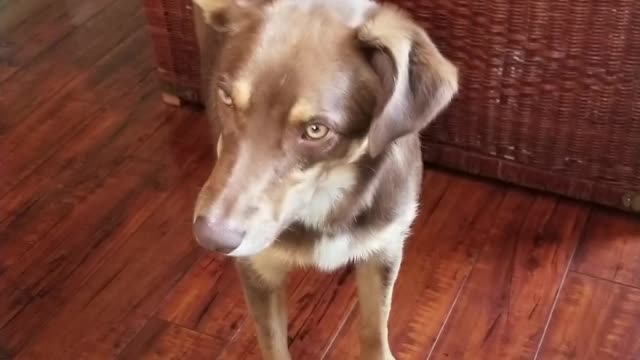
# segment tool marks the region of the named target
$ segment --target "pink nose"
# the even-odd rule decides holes
[[[199,244],[209,250],[216,251],[227,255],[240,246],[245,234],[246,233],[230,227],[223,222],[210,221],[205,217],[199,215],[193,225],[193,232]]]

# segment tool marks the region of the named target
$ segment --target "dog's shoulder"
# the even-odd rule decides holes
[[[417,202],[406,203],[404,208],[399,210],[393,220],[380,226],[369,225],[355,226],[341,231],[324,233],[315,231],[300,231],[288,234],[253,259],[258,264],[285,264],[295,267],[310,267],[325,271],[333,271],[350,263],[365,260],[373,256],[384,256],[388,253],[398,254],[397,250],[403,246],[417,212]]]
[[[397,249],[402,247],[410,229],[417,212],[417,203],[411,202],[398,212],[393,220],[378,228],[371,227],[355,228],[348,231],[336,234],[325,234],[313,244],[312,260],[314,266],[322,270],[331,271],[352,262],[362,261],[374,256],[387,256],[387,254],[397,254]]]

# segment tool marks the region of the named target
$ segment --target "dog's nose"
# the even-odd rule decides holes
[[[229,254],[241,244],[245,233],[232,228],[222,222],[215,221],[211,222],[205,217],[199,215],[193,225],[193,232],[199,244],[208,249],[225,254]]]

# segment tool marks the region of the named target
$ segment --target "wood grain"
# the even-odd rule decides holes
[[[0,359],[48,360],[53,359],[260,359],[253,322],[249,317],[233,261],[200,249],[193,240],[190,227],[194,200],[215,160],[206,115],[197,109],[169,107],[162,103],[141,3],[127,0],[42,0],[0,1],[0,217]],[[631,216],[430,167],[424,177],[421,210],[406,248],[404,260],[396,287],[390,323],[391,346],[398,359],[639,359],[640,327],[640,221]],[[352,270],[347,268],[328,274],[307,269],[294,272],[289,281],[289,343],[294,359],[356,359],[359,353],[357,297]]]
[[[406,359],[425,358],[433,345],[452,305],[464,283],[486,239],[485,234],[493,225],[495,218],[495,212],[502,202],[503,194],[499,188],[489,184],[483,184],[460,179],[448,186],[445,194],[432,214],[426,219],[422,219],[406,249],[404,262],[396,285],[390,323],[390,331],[391,345],[399,358]]]
[[[0,249],[10,254],[0,262],[5,267],[9,267],[20,262],[30,249],[39,243],[51,240],[43,237],[71,212],[76,204],[72,199],[82,199],[89,196],[100,180],[109,176],[111,171],[122,164],[124,155],[141,147],[135,140],[149,138],[163,123],[156,121],[161,114],[155,106],[152,97],[146,101],[139,101],[145,96],[149,96],[152,86],[144,86],[130,95],[130,99],[138,103],[139,107],[129,108],[126,101],[117,104],[122,106],[115,111],[105,113],[95,119],[99,122],[94,126],[89,126],[80,133],[78,139],[47,161],[45,165],[32,172],[27,180],[20,183],[2,199],[4,205],[0,214],[0,236],[17,239],[9,243],[0,243]],[[139,116],[148,110],[147,117]],[[129,122],[133,118],[139,119],[134,123]]]
[[[96,0],[90,1],[68,0],[62,5],[59,1],[41,0],[22,0],[10,2],[0,7],[0,45],[5,45],[9,50],[8,56],[3,59],[0,55],[0,83],[7,80],[21,68],[30,63],[39,56],[49,50],[64,38],[112,3],[112,0]]]
[[[66,358],[75,358],[90,354],[98,358],[108,358],[116,355],[140,329],[169,291],[202,253],[191,239],[189,222],[174,222],[174,210],[180,213],[190,211],[195,187],[182,185],[169,193],[164,202],[172,206],[161,206],[129,237],[118,237],[120,244],[111,248],[103,258],[93,260],[98,264],[91,264],[96,267],[90,275],[56,313],[31,340],[18,355],[17,359],[39,358],[48,353],[64,354]]]
[[[148,96],[150,90],[155,88],[155,84],[148,79],[153,68],[148,64],[151,58],[151,50],[145,45],[147,41],[145,34],[141,32],[136,32],[97,63],[91,71],[69,83],[46,104],[25,118],[20,125],[8,130],[3,134],[4,140],[0,145],[0,149],[5,155],[0,161],[0,165],[10,176],[0,179],[0,199],[44,162],[56,162],[51,158],[62,147],[74,137],[86,137],[87,133],[93,131],[96,124],[101,125],[98,129],[109,125],[103,123],[108,112],[104,109],[116,107],[130,107],[136,101],[140,101],[136,92],[142,85],[144,96]],[[131,87],[122,90],[123,82],[131,82]],[[121,66],[130,62],[136,65]]]
[[[640,357],[640,289],[625,286],[579,274],[569,274],[553,316],[538,359],[623,360],[634,360]]]
[[[528,211],[519,211],[517,203],[531,202],[531,195],[512,191],[507,197],[502,211],[516,214],[504,228],[495,227],[490,231],[488,241],[469,276],[432,355],[431,359],[530,359],[534,357],[556,297],[587,219],[588,211],[582,206],[564,201],[560,202],[549,196],[537,196]]]
[[[612,211],[599,209],[594,211],[586,233],[585,238],[578,250],[572,268],[575,271],[637,287],[640,287],[640,221],[639,217],[622,214]]]
[[[0,2],[0,33],[9,33],[14,29],[19,27],[28,19],[35,17],[54,2],[54,0],[44,1],[46,0],[25,0],[20,2],[8,1],[4,1]],[[27,29],[34,26],[34,24],[30,24],[25,27]]]
[[[128,261],[136,261],[136,255],[130,260],[123,251],[123,246],[131,243],[131,236],[144,222],[148,227],[149,216],[168,199],[175,201],[175,197],[170,197],[172,185],[166,193],[157,189],[136,188],[133,193],[122,192],[126,200],[108,193],[119,189],[109,186],[90,196],[96,199],[76,210],[75,215],[64,221],[50,237],[51,241],[45,246],[45,241],[29,253],[34,253],[34,258],[28,261],[29,266],[22,267],[13,283],[29,295],[19,302],[13,302],[9,310],[17,313],[11,321],[2,327],[0,334],[14,350],[19,350],[36,334],[42,331],[43,327],[60,309],[86,291],[91,291],[86,284],[93,284],[95,277],[106,270],[101,270],[116,257]],[[162,282],[152,286],[145,295],[146,301],[153,304],[158,302],[164,297],[163,288],[172,284]],[[102,204],[97,208],[105,214],[96,213],[96,218],[90,223],[85,224],[82,210],[96,203]],[[118,176],[116,172],[108,184],[113,185],[122,182],[128,187],[134,189],[142,183]],[[189,227],[182,226],[184,242],[190,243]],[[170,268],[164,269],[162,265],[154,270],[170,275]],[[120,270],[108,268],[110,276],[116,276]],[[141,279],[135,278],[136,287],[144,287]],[[142,180],[148,183],[157,172]],[[195,168],[188,166],[184,170],[194,172]],[[182,272],[184,269],[181,264],[176,271]],[[116,299],[120,295],[107,295]],[[111,283],[107,280],[102,280],[106,285]],[[129,168],[122,170],[129,174]],[[141,255],[140,262],[146,258]],[[45,249],[54,249],[48,253]],[[120,281],[132,281],[126,278]],[[84,224],[80,228],[76,224]],[[128,301],[126,297],[121,301]]]
[[[313,294],[318,300],[310,313],[310,315],[296,334],[290,345],[291,355],[297,359],[319,359],[323,357],[350,313],[356,305],[355,273],[349,268],[340,271],[333,276],[328,286],[314,289]]]
[[[226,345],[235,338],[240,329],[248,319],[248,313],[246,308],[238,274],[232,261],[223,258],[217,255],[213,256],[205,257],[180,281],[157,311],[157,316],[190,329],[215,337],[219,342],[212,357],[221,352]]]
[[[66,85],[79,76],[91,70],[97,61],[103,57],[135,32],[140,30],[144,23],[144,17],[139,3],[125,0],[118,0],[113,2],[108,11],[103,11],[67,36],[54,47],[44,55],[40,56],[34,61],[21,68],[7,81],[0,83],[0,132],[5,133],[10,128],[21,125],[24,118],[44,104]]]
[[[172,359],[207,360],[212,360],[211,354],[220,347],[219,340],[215,338],[153,317],[118,357],[119,360],[149,360]]]
[[[101,177],[94,171],[77,171],[76,175],[86,174],[85,180],[74,179],[69,188],[64,187],[48,202],[46,207],[32,206],[34,212],[23,215],[33,219],[47,219],[42,216],[49,213],[56,216],[55,226],[43,234],[38,242],[10,242],[15,257],[2,258],[6,270],[0,277],[0,284],[14,284],[34,295],[28,298],[29,302],[14,304],[22,309],[12,322],[0,330],[13,349],[19,349],[64,303],[77,295],[76,291],[80,289],[97,270],[112,258],[113,252],[118,251],[157,208],[174,192],[181,188],[182,201],[188,209],[197,189],[197,183],[203,181],[205,173],[199,164],[209,153],[209,147],[202,147],[207,133],[197,126],[185,125],[199,123],[180,115],[174,119],[179,126],[167,121],[149,137],[137,137],[141,134],[134,131],[129,132],[126,143],[144,139],[144,143],[136,148],[135,157],[129,156],[129,161],[112,162],[117,168],[106,168]],[[148,170],[135,181],[129,180],[135,173],[136,165]],[[155,129],[147,125],[157,123],[157,118],[151,113],[150,123],[140,122],[141,128]],[[68,204],[67,210],[61,214],[57,201],[52,200],[59,196],[62,202]],[[186,173],[191,177],[191,186],[183,181]],[[80,203],[69,202],[65,199],[86,199]],[[189,243],[190,231],[187,225],[185,240]],[[197,139],[201,140],[198,151],[194,151],[193,146],[198,143]],[[153,158],[143,156],[149,152],[154,154]],[[171,134],[188,139],[167,137]],[[17,235],[19,239],[30,237],[24,235]],[[122,186],[131,191],[121,191]]]

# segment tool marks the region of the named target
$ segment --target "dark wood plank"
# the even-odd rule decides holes
[[[219,341],[215,352],[212,357],[218,355],[227,343],[232,340],[248,317],[239,277],[232,261],[219,255],[208,254],[184,277],[172,291],[157,311],[156,316],[184,327],[189,328],[214,337]]]
[[[640,298],[640,289],[625,286],[580,274],[570,273],[563,289],[546,334],[538,359],[621,360],[635,360],[640,358]]]
[[[295,331],[293,340],[290,345],[291,356],[297,359],[321,359],[335,340],[336,335],[344,324],[346,319],[356,306],[357,300],[357,294],[355,284],[355,273],[348,267],[332,276],[328,287],[314,287],[310,295],[318,299],[309,316],[299,329]]]
[[[596,209],[593,213],[584,239],[577,251],[573,264],[572,270],[609,280],[640,287],[640,219],[636,216],[624,214],[614,211]]]
[[[134,34],[103,59],[88,73],[75,79],[43,106],[25,118],[20,125],[2,135],[0,150],[4,155],[0,161],[0,165],[10,176],[0,178],[0,198],[21,182],[36,168],[46,161],[75,136],[83,136],[99,123],[96,118],[104,115],[106,108],[122,106],[134,106],[135,102],[128,101],[125,97],[132,96],[137,99],[131,90],[137,88],[139,83],[149,77],[152,70],[151,61],[152,57],[146,34],[140,31]]]
[[[414,237],[405,250],[406,256],[395,291],[395,299],[391,315],[390,328],[391,344],[398,357],[407,359],[422,358],[426,356],[447,317],[448,312],[465,280],[486,240],[486,234],[496,221],[496,213],[503,201],[504,193],[498,186],[461,178],[450,184],[445,195],[432,215],[416,229]]]
[[[239,280],[235,275],[235,270],[231,260],[218,254],[206,253],[189,271],[180,281],[158,309],[155,316],[159,318],[187,328],[207,333],[203,321],[212,307],[216,309],[234,311],[232,306],[222,309],[220,303],[214,303],[218,298],[228,299],[230,294],[224,292],[233,281]],[[232,330],[238,326],[234,324],[234,320],[225,320],[227,328]],[[226,311],[216,311],[228,319],[230,314]],[[231,273],[230,282],[225,282],[226,272]]]
[[[566,201],[560,201],[550,196],[538,196],[529,211],[519,213],[513,218],[517,224],[524,218],[520,228],[492,229],[489,239],[459,296],[432,355],[431,359],[533,359],[544,330],[557,293],[565,276],[588,216],[588,207]],[[507,195],[508,201],[526,201],[518,191]]]
[[[258,354],[254,325],[248,313],[244,300],[237,272],[231,261],[218,255],[208,255],[188,273],[172,291],[157,312],[157,316],[182,326],[199,331],[219,339],[224,346],[217,349],[215,356],[232,356],[237,359],[250,358]],[[289,282],[290,295],[289,299],[291,314],[289,329],[289,335],[294,338],[319,300],[319,293],[328,287],[332,280],[331,275],[300,271],[294,273]]]
[[[221,346],[218,339],[189,329],[184,328],[160,319],[152,318],[118,357],[121,360],[154,360],[169,359],[210,360],[215,358],[212,356]]]
[[[108,177],[110,172],[126,159],[129,154],[141,146],[138,140],[143,140],[152,134],[162,125],[163,111],[162,107],[158,107],[157,98],[151,98],[127,109],[127,102],[121,103],[123,107],[95,118],[98,126],[89,126],[80,133],[80,141],[74,142],[60,151],[55,159],[50,159],[44,166],[33,173],[3,198],[3,207],[0,213],[0,236],[15,240],[0,243],[0,265],[7,269],[15,264],[27,265],[22,260],[32,248],[45,239],[46,234],[70,214],[77,202],[72,200],[86,198],[95,188],[99,179]],[[151,83],[140,88],[138,93],[129,94],[134,103],[156,91]]]
[[[154,313],[158,306],[183,275],[203,253],[191,238],[190,217],[197,185],[207,173],[207,169],[194,162],[187,170],[193,177],[173,189],[147,220],[128,237],[122,235],[114,237],[114,244],[87,265],[92,272],[78,271],[82,275],[66,281],[70,285],[65,291],[67,298],[50,320],[46,322],[24,346],[15,358],[20,359],[42,358],[46,354],[57,354],[65,359],[89,357],[94,359],[111,358],[118,354],[143,326],[150,315]],[[175,217],[178,213],[185,217]]]
[[[336,335],[335,339],[326,353],[323,358],[329,360],[352,359],[358,359],[360,354],[359,333],[359,325],[361,320],[361,316],[357,307],[354,308],[346,319],[341,329]],[[395,353],[393,345],[391,350]],[[396,357],[396,359],[402,359],[397,357]]]
[[[496,212],[503,199],[503,192],[494,184],[488,184],[464,178],[458,178],[447,185],[443,196],[438,197],[434,212],[423,212],[416,221],[414,232],[405,249],[405,256],[395,289],[389,329],[392,349],[398,358],[405,359],[426,358],[454,301],[485,241],[486,234],[494,223],[496,218]],[[349,327],[339,336],[327,355],[328,359],[339,359],[352,356],[358,346],[357,339],[357,325],[359,321],[359,314],[355,314],[353,320],[347,323]],[[450,181],[446,175],[441,173],[426,179],[423,190],[426,208],[430,206],[429,194],[435,189],[443,187],[437,183]],[[444,179],[438,180],[441,175]]]
[[[290,317],[288,333],[290,340],[290,351],[294,359],[317,359],[321,358],[348,314],[355,305],[355,291],[353,275],[351,269],[345,269],[333,274],[325,274],[317,272],[311,272],[301,277],[299,272],[292,283],[299,285],[289,296],[289,311]],[[219,357],[221,359],[256,359],[260,357],[259,348],[256,339],[255,326],[252,321],[245,321],[232,341],[226,345]]]
[[[64,12],[62,6],[52,10],[53,0],[26,0],[24,1],[12,1],[0,2],[0,84],[16,72],[28,59],[34,56],[32,49],[36,49],[43,46],[52,44],[51,38],[55,39],[61,27],[65,27]],[[42,28],[47,28],[47,33],[42,32]],[[27,38],[32,43],[24,43]],[[56,19],[55,23],[47,21]],[[43,24],[49,22],[49,27]]]
[[[189,153],[185,163],[175,163],[172,167],[168,162],[172,160],[157,155],[155,161],[137,158],[129,158],[120,164],[116,163],[117,169],[105,168],[103,172],[87,173],[87,178],[81,178],[79,182],[72,183],[72,191],[62,191],[56,194],[61,198],[48,198],[55,203],[66,203],[67,207],[54,227],[40,236],[46,235],[46,239],[36,243],[28,250],[28,257],[23,257],[8,269],[8,273],[17,273],[22,287],[36,293],[43,292],[39,287],[43,285],[41,275],[52,276],[56,272],[63,272],[66,265],[57,262],[55,271],[34,266],[39,263],[50,263],[55,262],[59,250],[64,252],[64,264],[69,263],[70,270],[75,268],[75,261],[85,260],[85,251],[96,250],[93,241],[100,241],[113,235],[124,235],[118,233],[112,235],[110,226],[118,227],[126,220],[137,219],[135,216],[140,209],[139,204],[146,212],[151,210],[150,204],[157,204],[166,194],[166,189],[176,185],[180,181],[179,172],[197,166],[189,163],[197,158],[201,159],[208,149],[204,148],[199,151]],[[140,184],[140,189],[147,191],[141,199],[136,199],[137,193],[123,195],[124,191],[108,186],[128,186],[128,184],[119,184],[118,172],[129,164],[149,168],[144,174],[144,182]],[[152,140],[160,138],[162,142],[167,141],[163,134],[154,134],[148,143],[137,149],[141,152],[156,145]],[[34,219],[39,219],[48,212],[35,212],[38,207],[33,207],[34,213],[26,213]],[[198,136],[196,132],[197,127],[192,127],[193,140],[204,140],[204,136]],[[104,200],[99,198],[98,191],[106,191]],[[125,170],[122,175],[135,174],[135,170]],[[98,232],[79,235],[78,231],[93,231]],[[123,197],[121,202],[116,201],[119,195]],[[176,169],[177,174],[171,174],[171,169]],[[58,248],[63,242],[65,249]],[[113,208],[107,206],[113,201]],[[32,229],[25,229],[31,234]],[[59,281],[51,281],[52,285]],[[79,255],[73,252],[80,251]],[[91,211],[97,211],[94,215]],[[37,274],[41,270],[43,274]]]
[[[66,262],[69,256],[74,257],[73,253],[78,253],[78,261],[82,261],[83,253],[90,252],[92,243],[104,240],[103,234],[98,229],[102,229],[106,234],[121,221],[117,214],[130,215],[127,207],[129,201],[135,202],[146,179],[153,170],[147,164],[135,163],[131,162],[116,170],[109,177],[98,177],[92,185],[96,187],[95,191],[88,193],[88,197],[80,204],[76,205],[76,211],[70,216],[65,225],[57,228],[58,230],[50,235],[50,241],[43,242],[43,248],[35,248],[32,258],[28,258],[28,264],[21,264],[7,271],[14,271],[15,286],[31,295],[31,299],[46,297],[51,289],[57,287],[62,280],[75,268],[76,264]],[[16,350],[25,339],[16,339],[10,331],[16,327],[22,328],[21,335],[26,333],[26,324],[22,323],[24,316],[15,316],[10,323],[1,330],[4,338],[11,342],[11,350]],[[33,310],[28,298],[20,312],[28,317]],[[38,324],[46,319],[39,312]]]
[[[7,54],[4,60],[0,54],[0,83],[7,80],[20,69],[48,50],[79,26],[91,18],[113,2],[113,0],[66,0],[63,5],[60,1],[42,0],[21,0],[8,3],[0,7],[0,45],[5,47]]]
[[[7,155],[0,162],[0,166],[10,175],[0,180],[0,195],[4,196],[14,186],[22,180],[25,174],[32,170],[22,168],[30,159],[37,158],[40,163],[50,156],[48,145],[53,144],[60,136],[63,140],[72,135],[74,130],[88,117],[94,116],[99,110],[89,104],[68,100],[58,99],[37,110],[32,115],[32,119],[25,119],[25,123],[19,130],[9,136],[4,136],[0,145],[2,153]],[[41,125],[37,120],[52,119],[56,121],[44,121]],[[52,140],[47,140],[47,134],[51,134]]]
[[[21,68],[7,81],[0,83],[0,135],[8,132],[10,128],[21,125],[24,118],[49,100],[74,79],[91,70],[95,63],[132,34],[141,29],[144,24],[144,18],[141,3],[135,1],[117,0],[107,11],[103,11],[85,23],[67,36],[55,46],[34,61]]]
[[[172,194],[179,191],[186,198],[180,199],[186,209],[183,220],[178,223],[185,232],[184,240],[189,243],[191,239],[189,224],[192,202],[200,182],[204,181],[206,167],[201,165],[211,151],[206,141],[206,131],[196,125],[198,119],[205,125],[201,114],[193,114],[198,118],[176,117],[175,123],[165,122],[167,128],[171,129],[178,126],[174,133],[157,131],[137,150],[134,157],[125,157],[119,161],[122,172],[107,167],[101,174],[88,171],[86,180],[80,180],[81,186],[74,185],[56,195],[69,205],[56,225],[29,248],[24,245],[29,251],[12,258],[10,253],[4,253],[13,266],[8,267],[0,279],[0,285],[13,284],[26,291],[37,301],[13,304],[22,309],[12,322],[1,328],[0,334],[7,339],[12,349],[20,349],[65,302],[69,301],[97,270],[113,259],[113,253],[119,251],[152,213],[161,209],[168,212],[172,211],[171,205],[164,209],[161,205]],[[136,165],[151,169],[136,182],[126,179],[132,172],[127,166]],[[47,205],[29,216],[33,219],[27,222],[36,222],[49,212],[56,215],[54,200],[52,209]],[[147,293],[147,301],[159,303],[163,299],[162,287],[156,286],[158,299]],[[22,240],[29,233],[26,227],[26,233],[15,239]],[[135,136],[126,138],[131,141],[140,140]],[[119,187],[129,187],[130,191],[124,191]],[[15,251],[19,246],[8,246]],[[183,181],[187,174],[191,180]],[[162,107],[156,98],[155,105]],[[79,188],[84,188],[80,193],[75,193]],[[158,121],[157,116],[148,119]],[[145,158],[145,154],[155,154]]]
[[[25,291],[17,289],[11,289],[6,287],[0,290],[0,309],[4,310],[0,314],[0,329],[4,328],[11,321],[20,313],[27,304],[33,300],[31,295]],[[0,347],[7,348],[6,339],[0,339]]]
[[[11,33],[14,29],[19,28],[22,23],[29,19],[36,17],[45,9],[49,7],[55,0],[26,0],[17,2],[10,0],[2,0],[0,3],[0,34],[6,34]],[[25,28],[29,28],[28,24]]]

